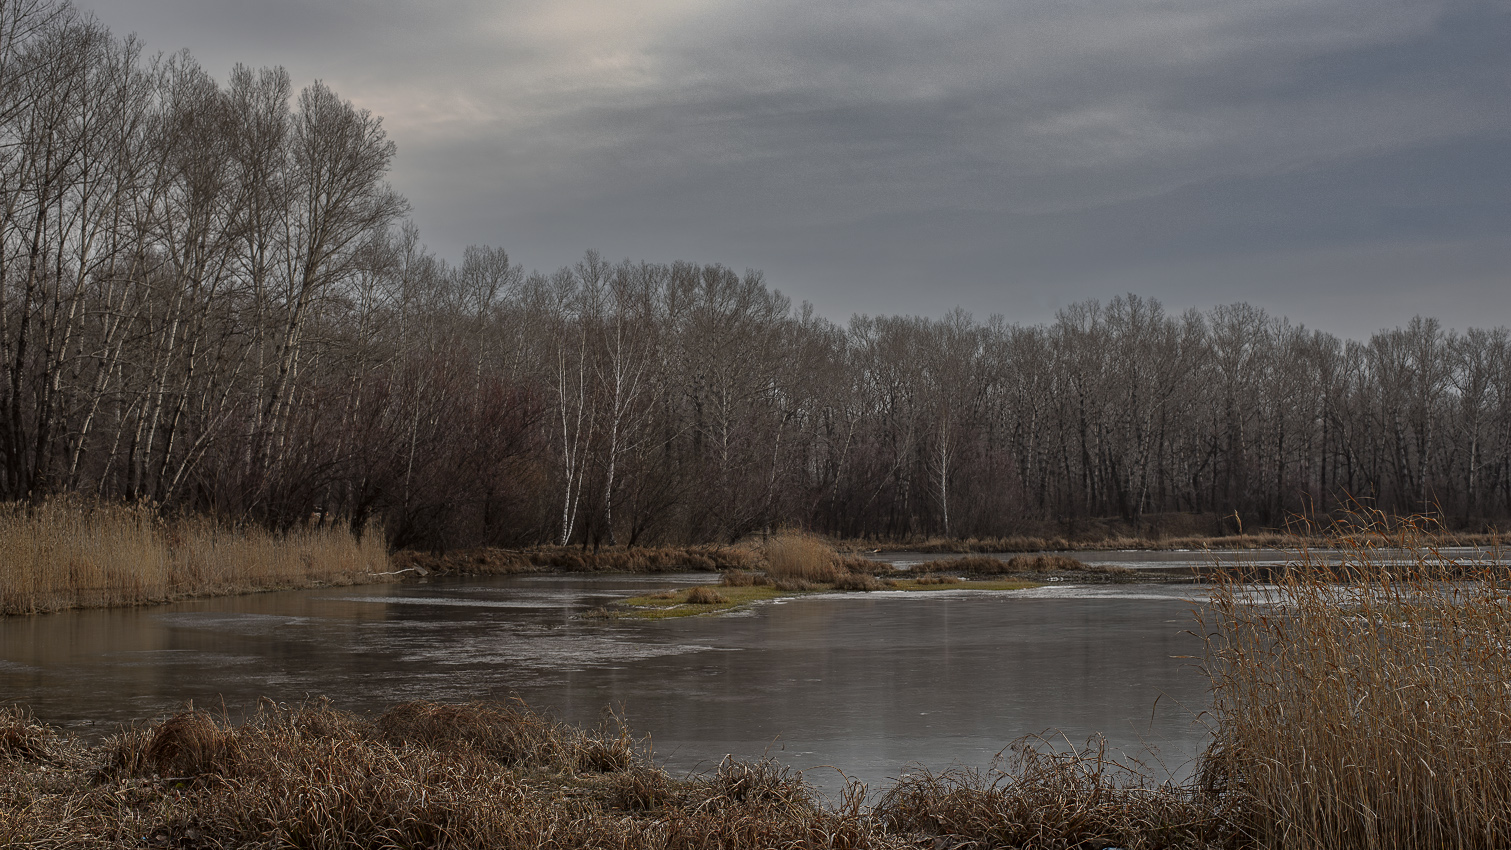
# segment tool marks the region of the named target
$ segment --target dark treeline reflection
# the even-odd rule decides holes
[[[209,510],[279,526],[316,516],[359,524],[380,518],[397,545],[710,540],[786,523],[847,536],[984,536],[1041,530],[1054,520],[1186,511],[1274,525],[1292,512],[1332,508],[1345,492],[1395,512],[1440,511],[1456,525],[1481,526],[1511,514],[1511,349],[1505,329],[1448,333],[1426,318],[1358,343],[1307,330],[1243,304],[1175,315],[1137,296],[1072,305],[1045,327],[951,313],[942,319],[859,316],[843,327],[796,308],[759,277],[714,265],[606,262],[595,254],[552,274],[527,274],[498,248],[471,247],[455,266],[428,253],[385,178],[395,151],[376,118],[318,84],[295,94],[283,70],[236,68],[221,85],[185,55],[153,56],[64,5],[36,0],[0,0],[0,358],[0,498],[24,500],[67,491],[157,501],[171,509]]]

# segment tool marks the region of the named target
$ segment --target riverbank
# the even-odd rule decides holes
[[[516,549],[485,547],[438,553],[402,549],[392,555],[392,569],[409,571],[421,575],[454,576],[482,576],[553,572],[575,572],[658,573],[736,570],[753,568],[759,560],[758,548],[754,543],[736,546],[702,545],[651,547],[606,547],[591,549],[569,546],[545,546]]]
[[[715,848],[749,850],[789,847],[863,850],[974,846],[1199,847],[1232,845],[1232,829],[1219,804],[1197,789],[1153,787],[1132,772],[1115,769],[1095,747],[1074,757],[1054,757],[1023,742],[1005,771],[918,773],[881,790],[850,785],[837,800],[821,801],[799,774],[775,762],[725,759],[710,773],[678,777],[657,766],[644,743],[613,723],[594,729],[571,728],[516,704],[403,703],[374,718],[363,718],[319,703],[300,706],[268,705],[239,726],[197,710],[130,727],[95,747],[38,724],[16,709],[0,712],[0,846],[174,847],[195,850],[235,846],[507,848]]]
[[[1339,545],[1339,533],[1329,531],[1321,533],[1270,532],[1181,536],[1134,535],[1115,533],[1085,537],[1056,535],[958,539],[924,538],[897,541],[839,540],[834,544],[842,552],[866,554],[897,553],[950,554],[1133,551],[1273,550],[1296,551],[1305,548],[1327,549]],[[1497,547],[1507,544],[1507,536],[1500,533],[1442,533],[1434,535],[1435,545],[1446,547]],[[1383,546],[1391,542],[1389,535],[1379,535],[1374,539]]]
[[[59,499],[38,505],[18,504],[0,505],[0,615],[31,614],[74,609],[154,604],[188,598],[395,580],[381,529],[371,528],[359,538],[344,527],[304,527],[278,533],[247,525],[233,525],[207,517],[165,518],[146,506]]]
[[[1389,534],[1356,531],[1347,541],[1336,526],[1312,535],[1261,533],[1203,536],[1169,536],[1168,529],[1190,529],[1187,522],[1153,523],[1132,537],[1126,523],[1084,521],[1076,524],[1076,536],[892,541],[837,541],[792,530],[750,537],[733,544],[632,547],[541,546],[519,549],[481,548],[445,552],[385,551],[381,529],[370,528],[360,535],[341,525],[311,525],[274,533],[254,525],[225,523],[209,517],[163,517],[147,506],[62,498],[40,504],[0,504],[0,615],[43,613],[68,609],[153,604],[188,598],[438,577],[563,573],[769,572],[777,560],[807,562],[785,579],[840,585],[843,590],[878,590],[892,567],[868,555],[902,552],[941,556],[939,561],[914,566],[913,572],[942,572],[979,580],[986,576],[1027,580],[1114,581],[1157,580],[1128,571],[1085,565],[1072,557],[1042,554],[1052,552],[1276,549],[1295,553],[1353,545],[1391,546]],[[1432,545],[1499,547],[1500,535],[1437,533]],[[1023,567],[1029,557],[1058,558],[1063,568]],[[1274,569],[1241,577],[1268,582]],[[1023,553],[1003,559],[981,554]]]

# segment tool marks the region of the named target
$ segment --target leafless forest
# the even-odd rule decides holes
[[[1450,332],[1421,317],[1364,341],[1339,340],[1241,304],[1176,314],[1137,296],[1071,305],[1051,325],[1025,326],[1004,318],[856,317],[843,327],[796,306],[753,273],[713,265],[612,262],[593,253],[555,273],[527,273],[500,248],[472,247],[454,264],[429,252],[385,178],[396,151],[377,119],[318,83],[296,93],[283,70],[238,68],[221,84],[185,54],[158,55],[49,0],[0,0],[0,358],[0,499],[23,500],[70,492],[155,501],[170,510],[207,511],[278,526],[319,518],[358,525],[379,518],[397,546],[719,540],[782,524],[846,536],[997,536],[1079,519],[1188,512],[1274,526],[1295,512],[1332,509],[1347,494],[1392,512],[1440,512],[1452,525],[1478,529],[1511,516],[1511,339],[1504,328]]]

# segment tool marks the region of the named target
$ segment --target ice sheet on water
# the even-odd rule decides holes
[[[574,604],[580,594],[553,594],[548,597],[544,595],[502,600],[470,599],[451,597],[408,597],[402,596],[332,597],[332,601],[397,605],[440,606],[479,608],[530,608],[555,607]]]
[[[266,633],[271,631],[312,624],[313,620],[308,617],[291,615],[238,612],[199,612],[185,611],[158,615],[157,621],[171,628],[188,628],[233,633]]]
[[[402,655],[403,661],[429,665],[507,665],[511,667],[533,667],[557,670],[578,670],[613,663],[623,663],[676,655],[715,651],[717,647],[687,643],[659,643],[635,639],[634,635],[619,635],[612,632],[588,632],[542,633],[523,641],[518,633],[506,632],[492,635],[470,635],[467,642],[439,641],[432,645],[413,646]]]

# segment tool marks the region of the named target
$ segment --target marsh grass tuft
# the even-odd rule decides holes
[[[29,713],[17,706],[0,708],[0,758],[11,757],[34,761],[45,760],[51,758],[51,746],[54,736],[44,727],[36,723]]]
[[[137,767],[148,766],[163,777],[188,777],[214,773],[226,774],[235,771],[240,753],[234,735],[226,724],[201,711],[190,710],[172,716],[158,727],[140,754],[120,759]]]

